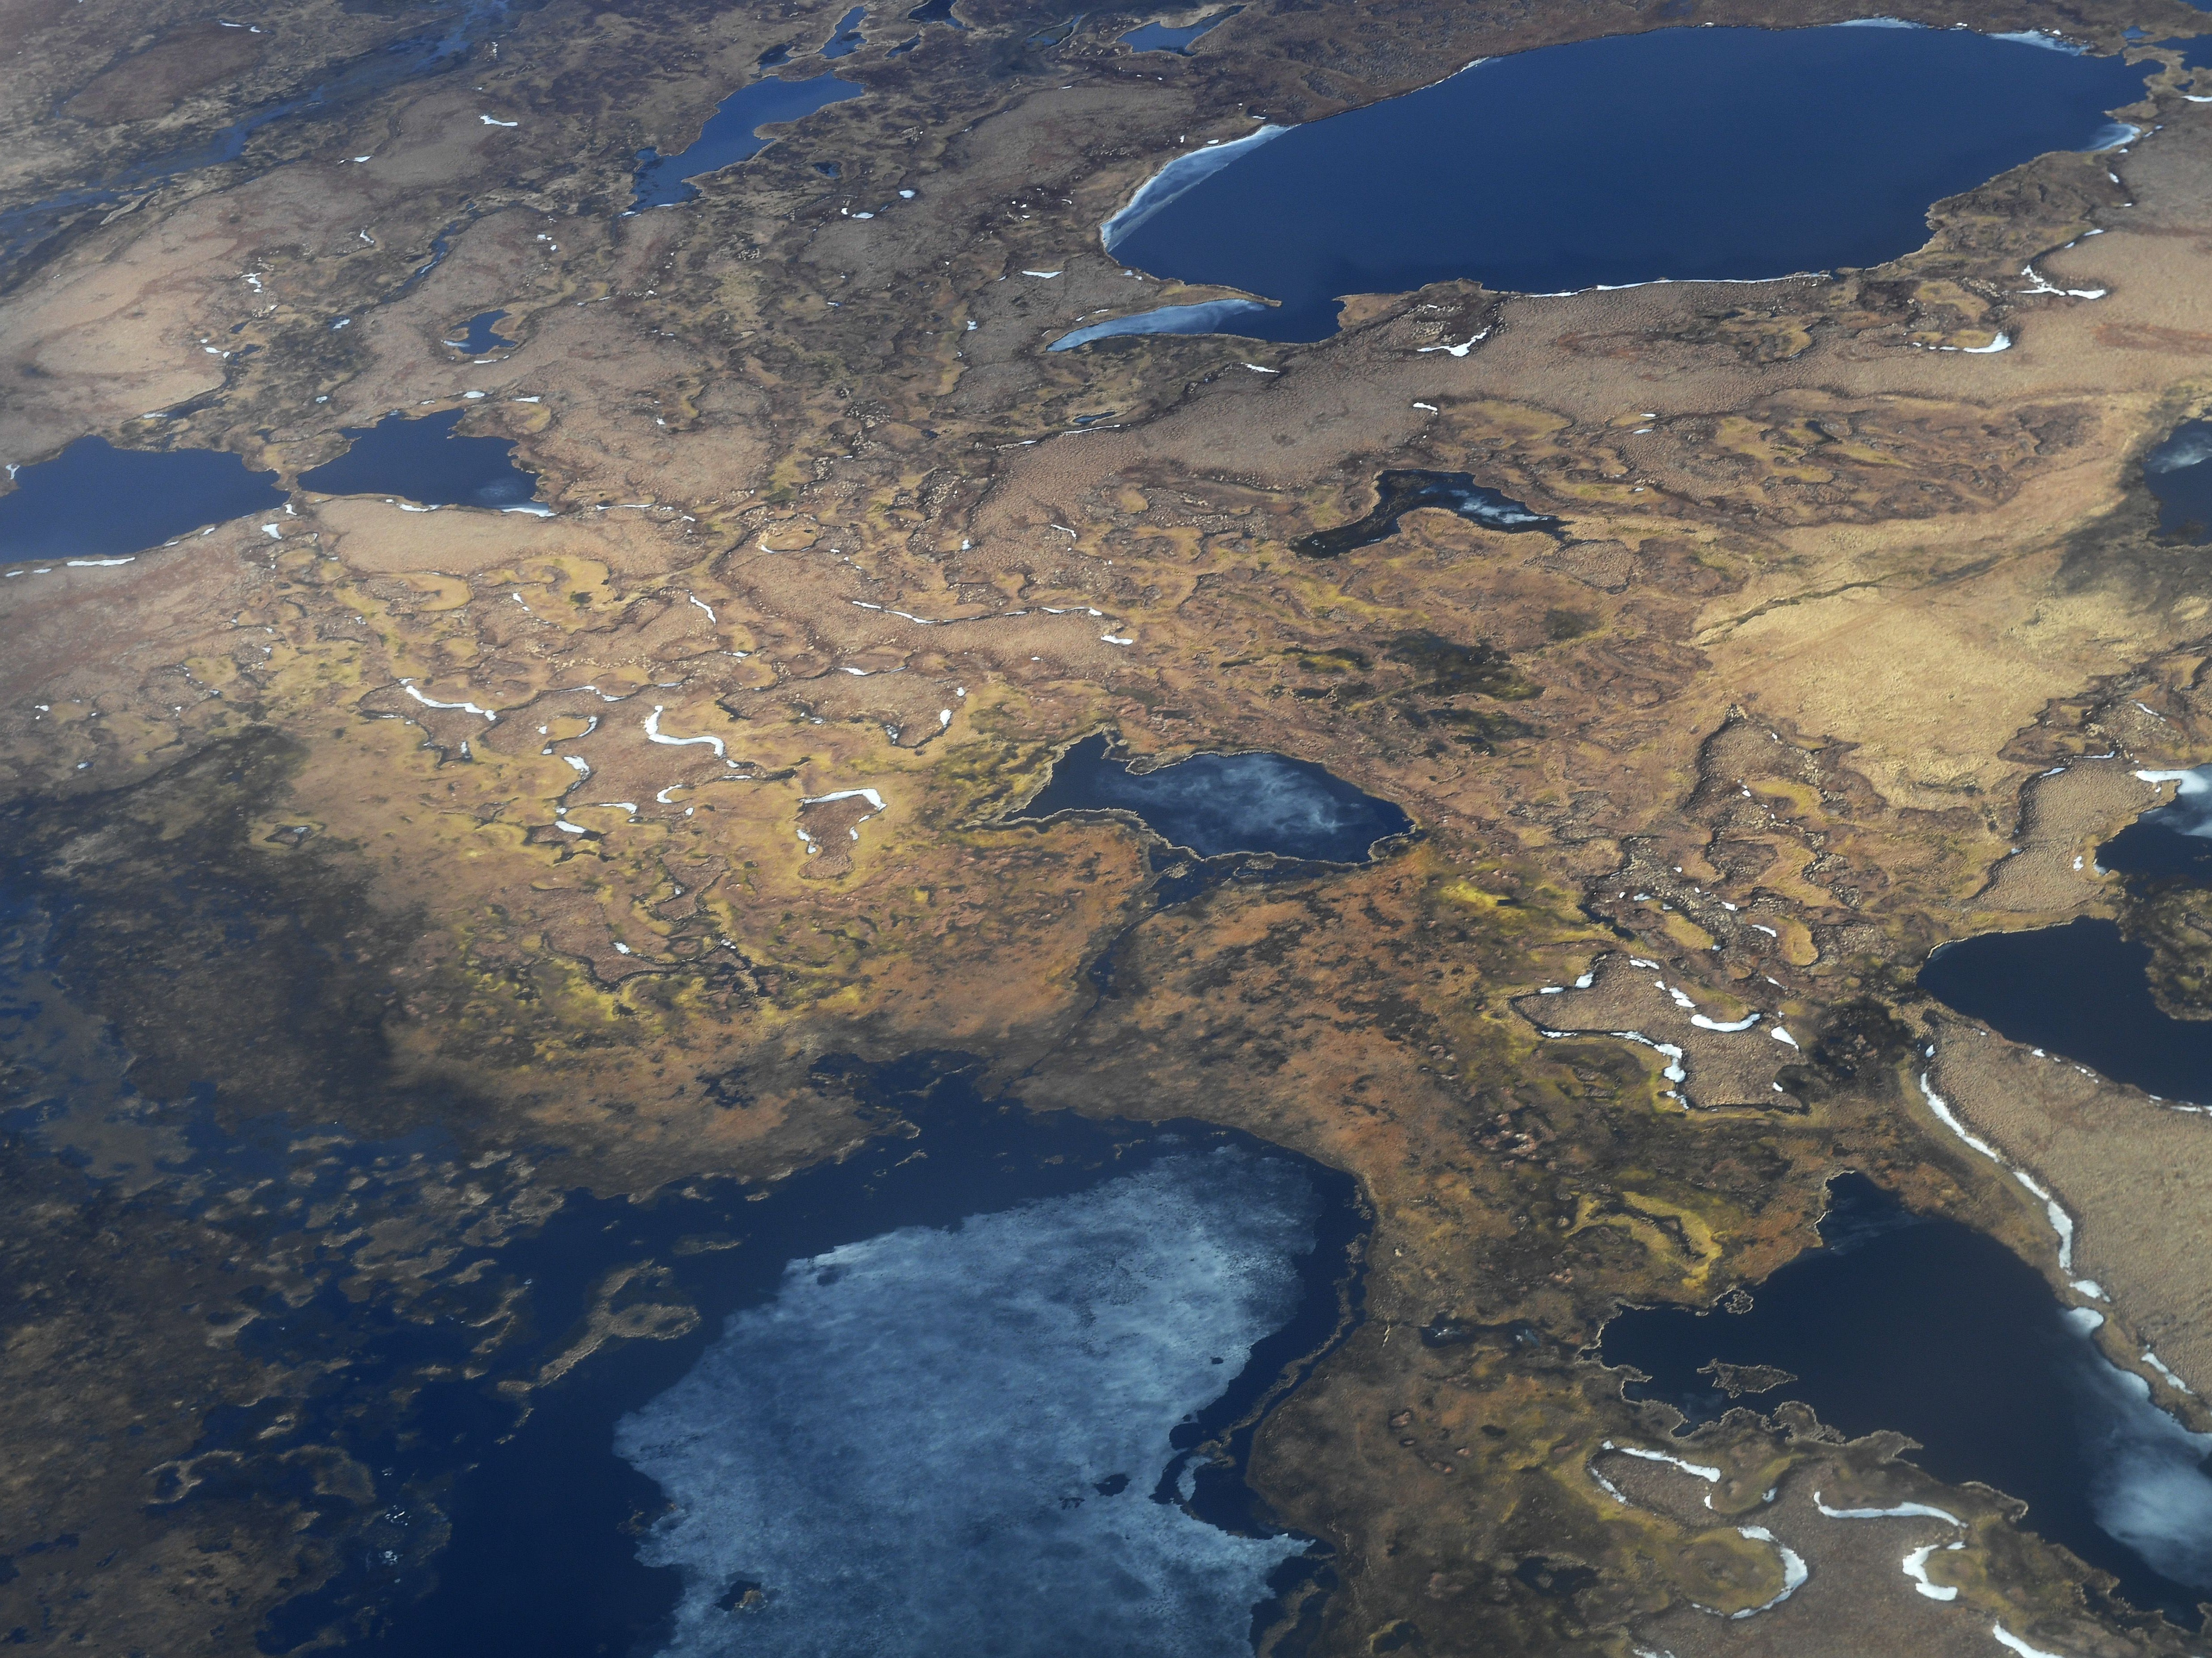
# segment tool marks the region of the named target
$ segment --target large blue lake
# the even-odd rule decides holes
[[[1996,38],[1964,31],[1872,23],[1783,31],[1734,27],[1676,28],[1554,46],[1478,63],[1431,87],[1362,109],[1178,159],[1103,228],[1106,246],[1120,262],[1159,276],[1232,287],[1280,302],[1274,309],[1194,318],[1194,326],[1118,331],[1224,331],[1279,340],[1316,340],[1334,331],[1338,297],[1468,278],[1496,290],[1546,293],[1671,279],[1759,279],[1885,262],[1923,243],[1929,206],[2046,151],[2100,149],[2129,136],[2107,112],[2141,99],[2149,67],[2074,52],[2043,37]]]

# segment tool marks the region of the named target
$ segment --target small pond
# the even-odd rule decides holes
[[[1206,859],[1242,853],[1343,864],[1368,861],[1377,841],[1411,831],[1413,822],[1397,805],[1364,793],[1316,764],[1270,753],[1203,754],[1144,771],[1114,756],[1111,740],[1101,734],[1075,744],[1060,756],[1046,786],[1021,811],[1022,820],[1044,819],[1061,811],[1115,811],[1134,815],[1163,840]]]
[[[1445,510],[1483,527],[1510,533],[1559,531],[1561,519],[1533,511],[1524,504],[1475,482],[1468,473],[1412,470],[1394,470],[1382,471],[1376,479],[1377,504],[1359,519],[1306,536],[1291,544],[1293,550],[1307,557],[1332,557],[1385,540],[1396,533],[1401,518],[1413,511],[1426,508]]]
[[[207,525],[281,507],[287,498],[273,471],[252,472],[235,453],[186,448],[163,452],[118,449],[95,434],[75,440],[56,457],[15,471],[13,490],[0,497],[0,564],[131,555]]]
[[[461,330],[461,337],[446,339],[442,343],[474,358],[512,349],[518,342],[496,331],[496,325],[510,313],[501,309],[483,312],[470,319]]]
[[[2212,421],[2193,420],[2185,422],[2146,456],[2143,466],[2146,484],[2159,504],[2159,531],[2161,540],[2193,545],[2212,544]]]
[[[417,418],[394,412],[369,427],[344,428],[351,446],[337,459],[300,475],[299,487],[323,494],[395,495],[427,506],[470,506],[506,510],[524,508],[536,501],[537,479],[514,464],[512,440],[454,435],[454,429],[466,410],[456,409]]]
[[[697,138],[682,152],[665,156],[650,147],[640,151],[635,180],[637,193],[630,211],[678,204],[695,198],[699,192],[689,181],[751,158],[774,141],[758,132],[763,125],[794,121],[832,104],[859,96],[865,88],[827,71],[803,80],[762,79],[729,95],[708,120]]]
[[[1923,243],[1929,205],[2050,150],[2100,149],[2130,136],[2107,112],[2141,99],[2148,67],[2081,53],[2041,35],[2002,37],[1879,22],[1795,30],[1690,27],[1573,43],[1482,61],[1424,89],[1295,128],[1260,127],[1250,137],[1183,156],[1160,172],[1102,230],[1115,258],[1157,276],[1235,288],[1280,303],[1229,319],[1237,333],[1278,340],[1314,340],[1334,332],[1338,297],[1468,278],[1498,291],[1549,293],[1667,280],[1749,280],[1882,263]]]
[[[1954,1220],[1914,1214],[1863,1177],[1848,1174],[1832,1181],[1821,1248],[1788,1264],[1753,1291],[1747,1311],[1630,1309],[1607,1324],[1601,1344],[1606,1364],[1632,1366],[1651,1379],[1625,1387],[1628,1398],[1664,1400],[1700,1424],[1741,1403],[1763,1410],[1783,1400],[1802,1400],[1847,1436],[1893,1429],[1921,1442],[1909,1459],[1948,1484],[1980,1480],[2028,1503],[2024,1526],[2116,1576],[2128,1600],[2197,1626],[2198,1597],[2212,1599],[2212,1435],[2192,1434],[2154,1403],[2145,1382],[2110,1364],[2090,1340],[2098,1315],[2061,1306],[2040,1274],[1993,1239]],[[1771,1367],[1791,1378],[1741,1400],[1722,1392],[1714,1364]]]

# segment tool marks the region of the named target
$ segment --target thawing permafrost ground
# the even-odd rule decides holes
[[[1259,1340],[1291,1319],[1302,1294],[1294,1260],[1313,1247],[1320,1201],[1303,1172],[1288,1162],[1224,1151],[1174,1157],[1078,1194],[969,1218],[955,1230],[906,1228],[790,1265],[774,1302],[739,1313],[684,1379],[617,1427],[617,1452],[659,1484],[674,1506],[641,1546],[645,1562],[680,1568],[685,1582],[668,1655],[850,1658],[950,1653],[1243,1658],[1269,1574],[1307,1546],[1297,1538],[1252,1539],[1225,1533],[1151,1495],[1172,1458],[1171,1429],[1220,1395]]]

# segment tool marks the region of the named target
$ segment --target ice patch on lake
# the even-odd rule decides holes
[[[2114,1366],[2087,1342],[2087,1351],[2072,1378],[2081,1410],[2083,1444],[2092,1469],[2088,1495],[2098,1527],[2131,1549],[2160,1574],[2194,1590],[2212,1590],[2212,1480],[2204,1466],[2212,1454],[2212,1434],[2192,1433],[2154,1403],[2145,1379]]]
[[[2152,451],[2144,460],[2145,471],[2160,475],[2194,467],[2212,459],[2212,428],[2200,428],[2191,425]]]
[[[1065,351],[1101,338],[1136,335],[1200,335],[1235,331],[1234,324],[1269,312],[1275,307],[1252,300],[1223,300],[1188,305],[1164,307],[1078,329],[1059,337],[1047,348],[1049,352]]]
[[[697,1658],[741,1651],[781,1658],[908,1658],[921,1653],[1248,1658],[1253,1608],[1269,1597],[1268,1576],[1308,1546],[1301,1539],[1238,1537],[1152,1497],[1175,1457],[1171,1430],[1221,1395],[1258,1341],[1291,1321],[1303,1296],[1294,1259],[1313,1248],[1320,1201],[1303,1172],[1288,1162],[1226,1151],[1171,1157],[1086,1192],[969,1218],[953,1230],[907,1228],[790,1264],[774,1302],[737,1314],[687,1376],[617,1427],[617,1452],[659,1484],[674,1506],[641,1544],[641,1560],[679,1570],[684,1583],[665,1655]]]
[[[2173,783],[2176,795],[2169,804],[2145,811],[2138,821],[2152,823],[2175,834],[2200,838],[2212,838],[2212,765],[2179,770],[2138,770],[2133,774],[2140,780],[2154,784]]]
[[[1141,185],[1127,203],[1102,224],[1100,239],[1109,253],[1117,241],[1176,198],[1250,150],[1290,130],[1281,125],[1267,124],[1243,137],[1190,151],[1170,161]]]

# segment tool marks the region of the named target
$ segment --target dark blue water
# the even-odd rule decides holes
[[[1940,947],[1919,973],[1918,986],[1955,1011],[1980,1021],[2012,1041],[2045,1049],[2164,1099],[2212,1104],[2212,1021],[2177,1020],[2158,1007],[2146,976],[2149,946],[2125,939],[2110,920],[2081,918],[2061,926],[1981,935]]]
[[[939,22],[946,24],[957,30],[965,31],[968,26],[954,15],[952,9],[954,0],[924,0],[924,3],[915,7],[906,15],[908,21],[927,23]]]
[[[13,491],[0,498],[0,562],[41,562],[132,554],[204,526],[282,507],[287,496],[276,484],[276,472],[251,472],[239,456],[223,452],[187,449],[161,452],[117,449],[100,436],[81,438],[47,461],[18,469]]]
[[[1534,512],[1524,504],[1476,483],[1468,473],[1392,469],[1377,476],[1377,505],[1358,520],[1305,536],[1292,544],[1292,550],[1307,557],[1331,557],[1377,543],[1395,534],[1403,514],[1423,508],[1443,509],[1485,527],[1505,532],[1558,531],[1562,521],[1558,518]]]
[[[1624,1388],[1628,1398],[1666,1400],[1697,1423],[1715,1419],[1735,1403],[1699,1370],[1713,1362],[1776,1367],[1797,1377],[1747,1401],[1758,1410],[1796,1399],[1850,1436],[1892,1429],[1921,1442],[1910,1460],[1947,1484],[1980,1480],[2029,1503],[2024,1526],[2117,1576],[2128,1600],[2197,1627],[2198,1595],[2212,1596],[2212,1480],[2204,1471],[2212,1436],[2190,1435],[2151,1402],[2146,1384],[2106,1362],[2035,1271],[1990,1237],[1952,1220],[1912,1214],[1861,1175],[1844,1175],[1831,1184],[1832,1212],[1820,1228],[1829,1247],[1798,1258],[1756,1287],[1748,1312],[1628,1309],[1605,1327],[1601,1350],[1607,1365],[1635,1367],[1652,1380]]]
[[[1174,27],[1152,21],[1121,35],[1119,39],[1133,52],[1164,51],[1187,56],[1190,44],[1243,10],[1243,6],[1234,6],[1189,25]]]
[[[649,147],[640,152],[635,178],[637,194],[630,211],[677,204],[695,198],[699,192],[688,180],[740,162],[763,150],[771,141],[757,131],[764,125],[796,120],[829,105],[859,96],[865,88],[825,72],[806,80],[763,79],[731,94],[708,121],[697,139],[681,153],[663,156]]]
[[[1474,65],[1437,85],[1170,168],[1105,227],[1113,256],[1154,275],[1235,288],[1282,301],[1279,309],[1237,319],[1238,332],[1277,340],[1314,340],[1334,331],[1337,296],[1471,278],[1493,289],[1546,293],[1668,279],[1749,279],[1881,263],[1923,244],[1929,206],[2048,150],[2092,149],[2121,136],[2106,112],[2141,98],[2148,68],[1955,30],[1842,26],[1790,31],[1694,27],[1548,47]]]
[[[2180,880],[2199,885],[2212,884],[2212,839],[2182,832],[2154,820],[2165,808],[2157,808],[2099,847],[2095,859],[2100,868],[2116,874]]]
[[[2193,420],[2185,422],[2146,456],[2143,465],[2145,483],[2160,505],[2160,539],[2193,545],[2212,544],[2212,421]]]
[[[517,342],[495,331],[495,325],[509,314],[505,309],[483,312],[470,319],[459,339],[447,339],[443,343],[473,356],[514,349]]]
[[[2173,799],[2142,813],[2136,821],[2099,847],[2095,859],[2100,868],[2111,872],[2153,879],[2175,879],[2199,885],[2212,884],[2212,777],[2201,768],[2179,778],[2165,778],[2177,785]]]
[[[859,26],[866,16],[866,7],[854,6],[842,17],[833,31],[830,40],[823,47],[819,54],[822,58],[833,59],[855,52],[866,41]]]
[[[397,495],[426,506],[469,506],[495,508],[516,507],[536,501],[537,479],[514,465],[512,440],[453,435],[465,410],[457,409],[415,419],[395,412],[369,428],[343,429],[352,446],[337,459],[300,475],[299,487],[325,494]]]
[[[1075,744],[1060,756],[1046,786],[1024,808],[1023,817],[1037,820],[1066,811],[1115,811],[1133,813],[1164,840],[1206,859],[1238,853],[1261,853],[1307,860],[1346,863],[1367,861],[1376,841],[1412,830],[1412,819],[1395,804],[1364,793],[1317,765],[1273,754],[1200,755],[1146,772],[1133,771],[1129,762],[1113,758],[1109,738],[1098,735]]]
[[[967,1219],[1097,1191],[1106,1182],[1214,1156],[1266,1163],[1317,1198],[1310,1249],[1291,1264],[1295,1307],[1206,1406],[1167,1433],[1159,1451],[1194,1527],[1260,1538],[1280,1533],[1243,1480],[1252,1436],[1265,1412],[1356,1324],[1364,1218],[1350,1178],[1242,1136],[1198,1125],[1096,1121],[983,1102],[957,1056],[932,1056],[878,1070],[818,1066],[826,1090],[853,1086],[863,1113],[908,1123],[844,1159],[761,1189],[710,1181],[641,1206],[577,1194],[533,1236],[498,1251],[494,1276],[527,1287],[521,1339],[481,1379],[432,1381],[375,1439],[347,1446],[393,1491],[442,1490],[451,1540],[430,1562],[436,1583],[404,1595],[371,1550],[340,1581],[289,1604],[261,1632],[264,1651],[291,1651],[334,1625],[367,1631],[342,1649],[360,1658],[583,1658],[668,1650],[684,1582],[677,1570],[640,1563],[641,1533],[668,1506],[659,1487],[616,1454],[617,1425],[694,1372],[733,1315],[791,1293],[785,1266],[911,1227],[960,1230]],[[533,1396],[526,1419],[497,1400],[499,1376],[529,1373],[570,1338],[594,1279],[612,1266],[644,1260],[665,1271],[652,1297],[697,1308],[700,1325],[680,1339],[616,1344]],[[963,1549],[957,1468],[933,1533],[948,1570]],[[1151,1481],[1107,1479],[1080,1492],[1083,1500],[1152,1503]],[[988,1540],[991,1570],[1029,1545],[1018,1536]],[[1327,1570],[1317,1558],[1288,1562],[1278,1588]],[[747,1583],[719,1584],[721,1611],[735,1612]],[[817,1485],[833,1498],[840,1482],[824,1467]],[[381,1359],[372,1344],[361,1355],[364,1370]],[[722,1642],[751,1629],[733,1620]]]

